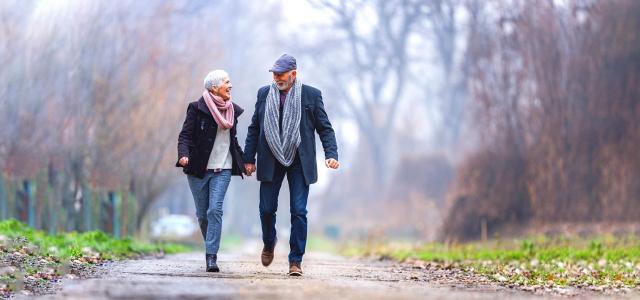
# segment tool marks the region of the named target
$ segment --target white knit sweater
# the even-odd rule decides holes
[[[232,169],[232,159],[230,151],[230,129],[222,129],[218,127],[214,144],[207,165],[207,169]]]

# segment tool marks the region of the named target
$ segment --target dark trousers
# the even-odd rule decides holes
[[[290,198],[291,228],[290,241],[289,239],[290,251],[288,258],[290,262],[301,262],[305,251],[307,236],[307,212],[306,208],[309,191],[309,186],[305,182],[301,164],[297,154],[292,166],[285,167],[277,162],[273,179],[271,182],[262,182],[260,186],[260,203],[259,207],[264,244],[268,246],[274,245],[276,241],[276,214],[280,189],[285,176],[286,175],[289,186]]]

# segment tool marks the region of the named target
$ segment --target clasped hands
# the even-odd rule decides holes
[[[331,158],[326,160],[325,161],[325,165],[327,168],[334,169],[338,169],[340,164],[339,163],[336,159]],[[250,176],[256,171],[256,165],[251,163],[246,163],[244,164],[245,168],[245,175]]]
[[[331,158],[326,160],[325,161],[325,165],[327,168],[334,169],[338,169],[340,165],[338,161],[335,159]],[[256,165],[251,163],[246,163],[244,164],[245,168],[245,174],[248,176],[252,176],[252,175],[256,170]],[[179,164],[184,167],[188,165],[189,159],[188,161],[188,157],[183,157],[179,160]]]

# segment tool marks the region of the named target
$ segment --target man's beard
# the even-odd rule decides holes
[[[288,89],[292,84],[294,79],[293,78],[289,78],[287,81],[283,81],[277,82],[276,83],[277,88],[282,91]]]

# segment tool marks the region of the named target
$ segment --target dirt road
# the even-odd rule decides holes
[[[116,262],[103,267],[101,277],[84,280],[65,280],[57,293],[39,298],[46,299],[251,299],[450,299],[540,298],[536,295],[499,286],[485,280],[453,270],[438,270],[422,269],[389,261],[355,260],[319,253],[308,253],[302,266],[305,273],[303,277],[290,277],[286,275],[288,265],[284,251],[280,251],[272,265],[267,268],[260,265],[257,249],[255,253],[221,254],[219,258],[221,273],[204,273],[204,253],[192,253],[166,256],[160,259],[154,258]]]

